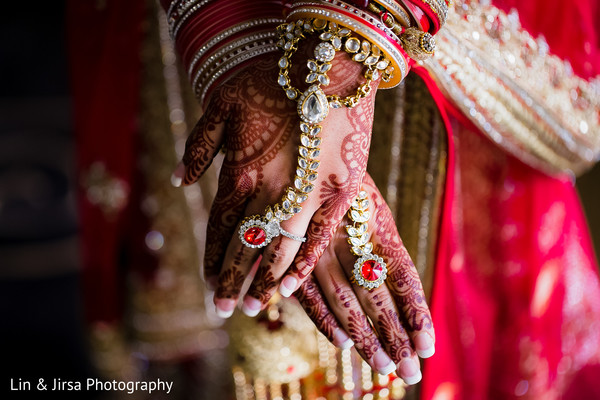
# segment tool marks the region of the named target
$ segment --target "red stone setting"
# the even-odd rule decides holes
[[[371,259],[364,262],[361,267],[361,274],[364,279],[371,282],[377,281],[381,277],[383,273],[384,269],[383,265],[375,260]]]
[[[264,243],[266,239],[266,234],[265,230],[257,226],[253,226],[246,230],[243,235],[246,242],[252,245],[258,246]]]

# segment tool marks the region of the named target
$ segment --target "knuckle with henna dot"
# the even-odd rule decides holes
[[[361,308],[356,298],[354,291],[349,287],[339,287],[336,289],[335,296],[336,300],[333,305],[336,310],[342,312],[348,309],[353,309],[357,310]]]
[[[394,304],[393,300],[390,296],[375,292],[369,292],[366,296],[365,306],[364,304],[365,309],[368,314],[374,314],[382,310],[391,310],[394,308]]]

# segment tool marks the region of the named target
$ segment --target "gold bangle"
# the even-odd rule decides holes
[[[376,24],[383,25],[381,23],[361,10],[345,5],[344,8],[338,5],[342,3],[337,0],[325,0],[325,4],[321,3],[307,2],[301,2],[295,3],[291,12],[289,13],[288,18],[293,20],[303,18],[309,19],[313,18],[322,19],[338,24],[360,35],[380,49],[389,61],[391,65],[384,72],[380,88],[391,88],[397,86],[406,76],[409,70],[406,53],[402,47],[400,39],[388,28],[384,26],[378,28],[372,26]],[[352,13],[352,17],[347,16],[343,13]],[[379,34],[375,29],[383,32],[386,34]],[[364,24],[360,19],[365,20]],[[337,12],[338,9],[343,12]]]

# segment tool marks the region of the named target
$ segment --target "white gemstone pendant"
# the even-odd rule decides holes
[[[321,122],[327,117],[329,110],[329,104],[325,93],[317,85],[313,85],[306,90],[300,97],[298,103],[298,113],[303,121],[314,124]]]
[[[336,49],[333,45],[327,42],[322,42],[316,46],[314,53],[316,59],[321,62],[329,62],[333,60],[335,56]]]

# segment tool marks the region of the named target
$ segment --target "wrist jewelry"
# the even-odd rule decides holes
[[[317,178],[321,140],[319,135],[323,127],[319,124],[328,116],[329,107],[338,108],[344,106],[353,107],[370,92],[372,81],[377,79],[388,68],[389,62],[378,48],[367,41],[352,36],[349,29],[339,27],[336,23],[318,19],[308,19],[283,24],[278,27],[280,38],[278,44],[285,52],[278,62],[280,70],[277,80],[288,98],[297,102],[297,111],[300,118],[300,142],[298,162],[292,188],[288,187],[280,203],[267,207],[263,216],[256,215],[244,218],[238,232],[243,245],[253,248],[264,247],[281,234],[294,240],[305,241],[306,239],[292,234],[282,229],[279,223],[302,211],[302,203],[308,199],[308,195],[314,190],[314,182]],[[330,81],[327,74],[331,69],[335,53],[343,48],[354,60],[366,66],[364,76],[366,81],[358,87],[356,94],[344,97],[333,95],[327,96],[321,87],[328,85]],[[292,56],[297,50],[299,41],[309,35],[317,33],[321,41],[314,50],[314,59],[309,59],[307,63],[309,71],[305,81],[312,85],[303,92],[291,85],[289,74]]]
[[[351,252],[355,255],[359,257],[355,263],[351,280],[355,283],[369,290],[379,287],[387,277],[387,267],[385,261],[379,256],[373,253],[373,243],[369,241],[368,224],[370,217],[368,196],[366,191],[362,190],[352,203],[348,213],[349,217],[353,223],[345,226],[349,237],[348,242],[351,246]]]

